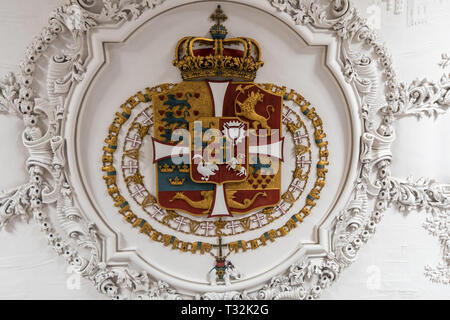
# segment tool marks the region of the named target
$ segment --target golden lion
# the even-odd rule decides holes
[[[244,102],[239,102],[236,97],[235,104],[235,112],[236,116],[243,117],[247,119],[252,121],[253,129],[257,130],[260,125],[262,129],[266,129],[268,131],[268,135],[270,135],[271,129],[268,125],[267,122],[270,118],[269,108],[273,114],[275,108],[271,105],[266,106],[267,118],[255,112],[255,107],[258,102],[263,102],[264,94],[260,92],[249,92],[248,96]],[[245,92],[240,85],[236,89],[241,92]],[[240,108],[240,112],[237,111],[236,105]]]

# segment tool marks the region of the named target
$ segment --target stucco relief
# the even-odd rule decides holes
[[[425,179],[413,181],[391,177],[390,164],[394,160],[390,148],[395,138],[395,123],[405,116],[436,116],[447,111],[450,104],[449,87],[449,76],[445,74],[439,82],[423,80],[407,84],[399,83],[389,54],[376,35],[346,0],[335,0],[325,7],[318,1],[267,0],[279,14],[287,14],[295,25],[308,25],[314,30],[325,30],[335,36],[339,45],[339,59],[344,77],[358,92],[360,99],[360,116],[363,126],[357,176],[351,197],[334,222],[331,235],[332,249],[325,258],[317,259],[306,258],[295,263],[285,272],[275,277],[263,287],[255,291],[203,292],[195,296],[200,299],[315,299],[337,279],[340,273],[357,258],[358,251],[375,232],[386,208],[391,205],[404,209],[429,209],[425,228],[439,239],[444,255],[442,263],[435,267],[426,267],[426,276],[436,282],[449,284],[450,247],[449,232],[450,186]],[[67,178],[62,127],[70,90],[84,79],[84,73],[89,66],[86,39],[89,35],[88,31],[102,25],[117,26],[130,20],[136,20],[145,12],[163,4],[164,0],[126,1],[98,0],[94,1],[72,0],[51,13],[49,23],[28,47],[18,73],[7,75],[0,83],[0,106],[2,112],[13,114],[24,120],[23,143],[29,153],[25,166],[29,176],[29,182],[0,193],[0,227],[21,220],[33,219],[40,227],[50,246],[84,277],[90,280],[99,292],[114,298],[153,299],[177,299],[182,297],[165,282],[152,278],[146,273],[128,267],[112,266],[101,259],[102,244],[96,226],[90,221],[88,213],[82,211],[75,205],[73,189]],[[48,60],[48,72],[36,68],[36,62],[49,58],[46,54],[56,42],[59,48]],[[400,14],[405,1],[387,1]],[[35,81],[45,81],[47,92],[37,92]],[[385,103],[380,104],[376,98],[378,89],[384,93]],[[441,65],[447,67],[448,57],[444,55]],[[408,0],[408,10],[413,2]],[[376,78],[381,73],[382,81]],[[62,38],[62,34],[71,36]]]

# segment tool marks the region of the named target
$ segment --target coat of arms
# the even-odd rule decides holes
[[[228,258],[230,254],[255,249],[286,235],[310,214],[324,185],[328,153],[322,121],[318,114],[300,94],[272,84],[253,83],[257,70],[262,66],[260,45],[255,40],[245,37],[227,38],[227,30],[222,23],[227,18],[219,6],[211,18],[217,22],[210,29],[211,38],[186,36],[176,44],[174,64],[180,70],[183,81],[175,85],[165,84],[147,89],[130,98],[121,108],[110,127],[102,159],[108,191],[125,220],[155,241],[173,249],[194,254],[211,253],[216,261],[211,282],[229,284],[231,279],[238,280],[242,276]],[[132,210],[129,203],[123,195],[117,182],[114,155],[118,147],[119,132],[126,122],[131,122],[123,146],[121,165],[123,178],[130,195],[157,224],[153,224]],[[309,174],[313,168],[309,130],[302,120],[312,121],[309,127],[314,129],[314,141],[319,151],[316,167],[317,178],[306,197],[304,206],[296,213],[288,214],[307,186]],[[154,167],[154,171],[150,173],[155,184],[155,196],[148,190],[140,168],[142,146],[145,141],[151,141]],[[283,157],[286,133],[294,147],[288,157],[295,170],[282,173]],[[263,233],[256,238],[236,239],[247,232],[258,230]],[[293,177],[286,190],[281,189],[286,174]],[[286,216],[282,226],[271,229],[270,224]],[[198,242],[182,240],[183,234],[198,238]],[[158,225],[174,230],[175,234],[159,231]],[[147,104],[146,108],[137,107],[140,103]],[[135,109],[142,111],[132,115]],[[230,241],[222,243],[229,236]],[[218,255],[213,254],[217,248]]]
[[[282,96],[264,89],[253,82],[257,69],[262,65],[260,48],[257,42],[248,38],[238,38],[226,39],[227,29],[219,22],[227,18],[219,8],[212,17],[218,21],[210,30],[212,38],[196,37],[186,37],[178,41],[174,63],[180,70],[184,81],[168,90],[153,96],[154,138],[154,148],[157,179],[157,199],[160,206],[166,209],[181,210],[193,215],[206,215],[213,217],[247,213],[257,208],[277,205],[280,200],[282,142],[280,136],[282,109]]]

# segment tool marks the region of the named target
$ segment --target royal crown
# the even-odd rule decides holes
[[[168,179],[171,185],[175,185],[179,186],[184,184],[185,180],[185,178],[179,179],[178,175],[177,177],[176,175],[175,179],[171,179],[171,178]]]
[[[166,163],[166,164],[163,165],[165,166],[159,166],[161,172],[164,173],[172,173],[174,171],[175,167],[175,165],[173,165],[171,166]]]
[[[180,173],[189,173],[190,171],[190,167],[188,165],[184,164],[183,166],[178,166],[178,169]]]
[[[184,37],[177,43],[173,64],[178,67],[181,73],[183,80],[206,79],[216,78],[219,79],[231,79],[245,81],[253,81],[256,76],[256,71],[264,64],[261,60],[261,50],[259,44],[253,39],[242,37],[226,39],[227,29],[220,23],[228,19],[219,6],[210,18],[218,22],[210,28],[212,38],[196,37]]]

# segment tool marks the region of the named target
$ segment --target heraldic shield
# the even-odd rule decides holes
[[[258,208],[276,205],[280,201],[282,148],[282,140],[280,136],[282,113],[282,96],[266,90],[254,82],[204,81],[184,81],[170,89],[153,96],[154,137],[153,141],[157,180],[157,201],[163,208],[183,211],[194,215],[227,216],[234,214],[244,214]]]

